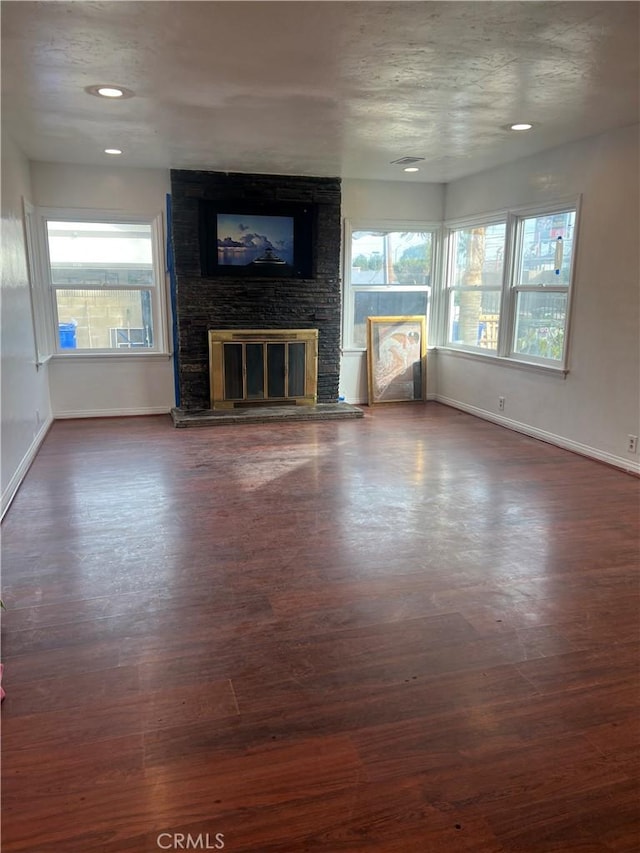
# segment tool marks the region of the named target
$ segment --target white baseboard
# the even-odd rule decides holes
[[[357,406],[361,405],[368,406],[368,397],[360,400],[347,400],[351,405],[355,405]],[[436,393],[427,393],[426,400],[438,400]]]
[[[40,447],[49,429],[53,422],[53,417],[51,417],[42,423],[32,442],[19,465],[10,481],[1,496],[0,519],[2,519],[9,508],[29,468],[33,462]]]
[[[617,456],[538,428],[513,420],[501,415],[437,394],[434,398],[441,403],[515,431],[570,451],[605,463],[621,469],[628,473],[640,475],[640,462]]]
[[[160,406],[158,407],[141,407],[122,409],[124,408],[99,410],[56,411],[54,414],[55,419],[101,418],[149,415],[170,414],[171,410],[171,406]]]

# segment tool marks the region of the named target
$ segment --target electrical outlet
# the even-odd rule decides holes
[[[498,399],[498,410],[500,411],[504,411],[505,405],[505,397],[501,396]]]
[[[638,444],[638,437],[634,435],[629,434],[628,436],[627,451],[631,453],[636,453]]]

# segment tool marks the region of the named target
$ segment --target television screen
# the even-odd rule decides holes
[[[271,202],[264,201],[231,203],[200,200],[200,245],[202,276],[219,277],[311,278],[314,274],[314,235],[316,206],[307,204]]]
[[[267,265],[294,265],[294,218],[289,216],[217,213],[217,260],[219,265],[232,266]]]

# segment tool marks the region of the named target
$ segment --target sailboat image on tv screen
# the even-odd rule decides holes
[[[278,256],[272,248],[267,248],[262,256],[253,260],[251,264],[252,266],[277,265],[286,265],[286,261]]]
[[[241,214],[217,214],[217,245],[218,263],[227,266],[246,266],[266,272],[272,267],[279,272],[294,266],[294,217]]]

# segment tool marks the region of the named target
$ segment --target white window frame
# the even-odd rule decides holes
[[[48,346],[53,358],[140,358],[170,355],[168,320],[168,296],[163,217],[161,213],[150,215],[100,209],[79,209],[40,207],[37,211],[37,235],[38,245],[35,254],[38,258],[37,265],[42,285],[38,292],[44,303],[44,312],[48,334]],[[107,289],[130,292],[143,290],[151,293],[151,308],[153,323],[153,346],[137,348],[95,348],[61,349],[59,341],[56,290],[73,288],[53,285],[47,231],[48,221],[85,222],[111,224],[138,224],[149,225],[151,229],[152,259],[154,285],[138,287],[129,285],[110,284]],[[99,291],[105,288],[84,286],[78,289]]]
[[[35,353],[35,362],[37,369],[50,360],[55,350],[50,307],[50,291],[46,284],[47,277],[42,254],[38,249],[40,243],[38,231],[38,220],[36,208],[23,197],[23,215],[26,251],[29,281],[29,289]]]
[[[510,255],[509,286],[504,290],[508,317],[502,355],[514,361],[568,372],[569,345],[575,272],[579,229],[581,197],[569,199],[552,204],[536,205],[519,208],[511,212],[511,241],[513,248]],[[527,219],[540,216],[550,216],[557,213],[566,213],[575,211],[575,221],[568,283],[564,285],[522,285],[517,279],[523,245],[522,223]],[[515,346],[516,314],[519,294],[528,292],[559,293],[566,293],[566,307],[563,338],[563,351],[561,359],[552,359],[516,352]]]
[[[355,292],[427,292],[427,313],[429,324],[427,338],[429,342],[429,333],[434,328],[434,295],[437,290],[437,280],[439,272],[442,223],[432,221],[368,219],[344,219],[343,251],[343,322],[342,331],[343,351],[365,352],[367,347],[357,346],[353,341]],[[388,232],[403,232],[430,233],[432,237],[431,280],[430,285],[398,285],[394,284],[376,285],[353,285],[351,281],[352,257],[352,238],[354,232],[366,230]]]
[[[522,368],[566,375],[568,371],[574,285],[580,225],[581,196],[570,196],[549,203],[523,206],[452,220],[445,221],[444,251],[445,261],[440,283],[440,300],[442,305],[439,324],[439,348],[448,353],[471,358],[489,359],[496,362]],[[479,227],[506,221],[507,225],[497,350],[490,350],[448,342],[449,314],[451,301],[449,284],[452,264],[452,233],[462,228]],[[575,211],[575,223],[568,285],[521,285],[516,280],[522,242],[522,222],[528,218]],[[567,296],[562,358],[558,360],[533,356],[515,352],[515,336],[517,297],[518,293],[527,291],[538,292],[564,292]]]
[[[448,221],[445,225],[444,241],[445,245],[445,263],[442,277],[443,311],[441,338],[444,347],[485,357],[494,358],[500,353],[503,335],[503,327],[504,295],[508,279],[510,252],[510,219],[507,211],[498,211],[490,214]],[[499,224],[505,224],[504,260],[501,287],[475,286],[473,291],[500,292],[500,308],[497,349],[493,350],[477,346],[452,342],[448,341],[450,324],[451,296],[456,291],[461,291],[466,288],[451,286],[455,261],[453,248],[455,232]]]

